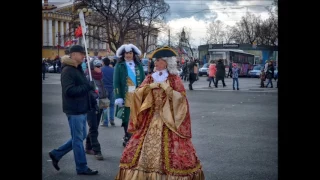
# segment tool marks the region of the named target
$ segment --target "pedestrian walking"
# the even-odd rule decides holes
[[[86,140],[86,145],[85,150],[87,154],[94,155],[97,160],[103,160],[104,158],[101,152],[101,146],[98,140],[98,133],[99,135],[98,128],[100,123],[100,119],[103,111],[103,108],[108,108],[106,107],[110,104],[104,105],[105,107],[100,107],[103,105],[99,105],[101,104],[103,100],[108,101],[104,103],[109,103],[108,94],[108,92],[104,87],[102,77],[103,79],[103,74],[101,70],[102,65],[102,61],[97,59],[95,59],[90,62],[90,66],[92,78],[93,81],[95,86],[96,92],[98,96],[97,98],[92,100],[93,103],[90,105],[95,108],[90,108],[90,110],[88,113],[87,118],[87,122],[89,127],[89,131]],[[88,74],[87,78],[89,82],[90,81],[89,76]],[[100,104],[98,104],[99,101]],[[98,105],[98,107],[95,106]]]
[[[269,60],[268,65],[266,73],[266,77],[268,80],[268,81],[265,87],[267,88],[269,84],[271,84],[271,88],[273,88],[273,85],[272,80],[274,77],[274,67],[272,61],[270,61]]]
[[[211,87],[211,80],[213,84],[215,84],[214,77],[215,79],[216,73],[216,66],[213,60],[211,60],[210,63],[209,68],[208,79],[209,83],[209,87]]]
[[[114,72],[114,68],[109,66],[111,62],[110,59],[106,57],[102,60],[104,65],[101,70],[102,70],[103,77],[102,78],[104,86],[104,87],[108,92],[108,99],[110,100],[110,104],[108,108],[103,111],[104,116],[102,119],[101,125],[104,126],[108,127],[109,121],[112,126],[115,126],[114,117],[114,100],[113,81],[114,75],[113,77]]]
[[[262,69],[260,75],[260,88],[264,88],[265,86],[264,87],[264,82],[266,79],[266,74],[264,70],[265,69]]]
[[[197,65],[191,57],[190,63],[188,64],[189,74],[189,90],[193,90],[193,87],[192,86],[195,81],[197,81],[198,67]]]
[[[42,60],[42,79],[45,80],[46,66],[46,62],[44,58]]]
[[[98,170],[93,170],[88,167],[84,148],[83,141],[86,137],[87,132],[86,129],[87,112],[89,111],[89,92],[95,90],[88,82],[80,65],[85,55],[85,51],[83,47],[79,45],[75,45],[70,48],[70,55],[71,59],[67,54],[63,59],[64,59],[62,67],[61,77],[62,95],[63,111],[66,115],[68,119],[68,123],[71,131],[71,138],[64,144],[58,148],[53,150],[48,153],[52,161],[54,168],[59,171],[61,169],[58,165],[59,160],[66,154],[72,150],[73,151],[77,174],[82,175],[93,175],[98,174]]]
[[[215,87],[218,88],[218,84],[219,80],[221,80],[224,88],[225,86],[226,88],[225,80],[224,82],[225,74],[225,66],[222,61],[224,60],[220,59],[219,59],[216,66],[217,70],[216,76]]]
[[[237,85],[237,90],[239,90],[239,80],[238,75],[239,77],[240,70],[235,62],[234,64],[233,62],[232,67],[233,65],[232,70],[233,85],[233,90],[235,90],[235,82]]]

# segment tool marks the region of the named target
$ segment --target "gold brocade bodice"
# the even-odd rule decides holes
[[[159,114],[160,111],[163,106],[165,96],[166,96],[163,89],[161,88],[155,88],[157,89],[153,89],[152,94],[153,94],[154,104],[154,110],[155,114]]]

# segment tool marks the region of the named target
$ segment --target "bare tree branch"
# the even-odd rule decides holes
[[[224,27],[225,25],[219,20],[215,21],[212,21],[207,28],[207,33],[205,39],[208,45],[209,43],[216,44],[223,43],[224,36],[225,32],[224,31]]]
[[[103,30],[101,35],[98,37],[102,42],[107,42],[111,51],[115,53],[118,48],[127,41],[132,39],[125,39],[132,36],[130,35],[137,29],[136,25],[138,14],[142,9],[146,7],[141,0],[80,0],[84,3],[91,8],[102,18],[100,22],[101,22],[100,26],[101,26]],[[88,21],[95,25],[94,17]],[[98,38],[94,36],[93,38]]]
[[[138,16],[137,27],[138,27],[137,34],[138,34],[141,41],[138,41],[138,45],[141,49],[143,53],[148,51],[149,47],[154,46],[154,50],[156,42],[151,42],[150,43],[149,38],[153,37],[153,40],[156,41],[157,36],[153,36],[158,34],[160,28],[158,28],[154,27],[158,24],[163,22],[164,16],[168,11],[169,9],[169,5],[162,0],[144,0],[144,4],[145,8],[144,8],[137,14]]]

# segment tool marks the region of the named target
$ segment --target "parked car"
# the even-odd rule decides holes
[[[142,58],[144,59],[141,59],[142,64],[145,75],[149,74],[148,73],[148,59],[146,58]]]
[[[199,76],[205,75],[208,76],[207,72],[209,67],[209,63],[205,63],[199,70]]]
[[[259,79],[261,72],[261,70],[265,68],[264,67],[263,65],[257,65],[253,67],[253,70],[249,71],[249,76],[252,77],[258,77]],[[276,77],[278,72],[278,70],[277,66],[274,66],[274,77]]]
[[[261,71],[263,68],[264,70],[264,66],[262,65],[258,65],[254,66],[252,70],[249,71],[249,76],[252,77],[260,77]]]
[[[49,65],[50,67],[49,63],[45,63],[46,72],[50,71],[49,70]]]
[[[49,65],[48,72],[50,73],[54,73],[54,68],[52,64],[50,67]]]

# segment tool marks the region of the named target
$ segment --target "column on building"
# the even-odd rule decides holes
[[[102,37],[99,37],[99,42],[100,46],[99,44],[99,50],[103,50],[103,43],[100,38]],[[99,31],[99,36],[101,36],[102,30],[102,28],[99,28],[98,33]]]
[[[60,36],[61,34],[60,39],[60,43],[61,41],[60,46],[64,46],[64,22],[62,21],[60,21]]]
[[[102,44],[100,38],[101,32],[101,28],[99,27],[97,28],[98,38],[98,50],[99,52],[102,48]]]
[[[93,33],[93,26],[89,26],[89,32],[91,37],[90,40],[91,38],[90,42],[89,47],[91,49],[95,48],[93,47],[94,43],[93,40],[94,42]]]
[[[149,34],[148,38],[145,40],[147,42],[146,45],[148,44],[150,46],[146,47],[146,49],[147,47],[146,52],[149,52],[150,48],[151,37],[153,37]]]
[[[155,35],[153,39],[153,45],[154,43],[152,50],[156,49],[157,40],[157,36]]]
[[[53,41],[52,26],[52,19],[49,19],[48,22],[48,42],[49,42],[48,46],[53,46]]]
[[[47,19],[43,19],[43,46],[48,46],[48,35],[47,30],[48,32],[47,23]]]
[[[94,42],[94,50],[97,51],[99,47],[99,43],[98,39],[95,39]],[[94,26],[94,32],[96,36],[100,36],[98,34],[98,27],[96,26]]]
[[[75,35],[74,37],[75,30],[72,26],[70,30],[72,31],[71,36],[71,40],[73,41],[72,44],[72,45],[76,44],[73,40],[75,40]],[[74,24],[70,25],[73,26],[73,25]]]
[[[69,41],[70,39],[70,35],[69,22],[66,22],[66,41]]]
[[[137,42],[133,42],[133,44],[136,43],[136,46],[139,47],[140,45],[140,39],[139,30],[138,30],[134,33],[136,33],[136,38],[137,36],[136,41]]]
[[[58,38],[59,34],[58,25],[58,20],[55,20],[55,46],[57,46],[59,42],[59,36]]]
[[[100,40],[104,40],[103,36],[104,37],[103,29],[101,27],[100,29],[100,33],[99,33],[101,37],[99,38],[103,38]],[[102,42],[102,50],[106,50],[106,43],[104,42]]]

